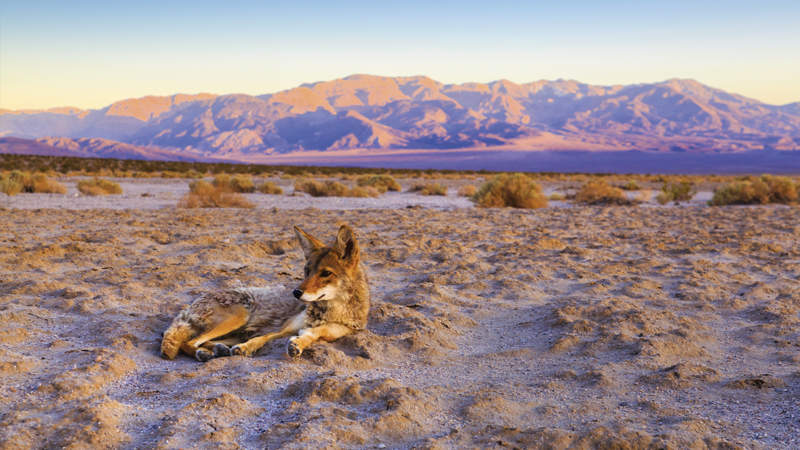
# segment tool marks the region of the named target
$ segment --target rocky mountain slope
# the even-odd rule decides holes
[[[12,137],[0,137],[0,153],[11,154],[37,155],[69,157],[127,159],[169,161],[202,161],[213,162],[215,159],[181,150],[165,149],[157,147],[139,146],[101,138],[40,138],[35,140]]]
[[[569,80],[546,81],[518,84],[503,80],[487,83],[443,84],[426,77],[387,77],[356,75],[341,79],[302,85],[289,90],[258,96],[242,95],[180,95],[122,100],[98,111],[60,108],[43,111],[0,111],[0,135],[27,138],[57,137],[110,139],[139,147],[162,148],[197,159],[207,157],[243,160],[303,150],[380,149],[439,149],[492,147],[530,149],[684,151],[799,150],[800,144],[800,103],[775,106],[715,89],[692,80],[673,79],[658,83],[608,86],[589,85]],[[92,146],[81,144],[89,152]]]

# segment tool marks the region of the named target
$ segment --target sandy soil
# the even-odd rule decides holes
[[[457,208],[219,210],[0,209],[0,447],[319,448],[349,447],[426,448],[505,447],[587,448],[618,445],[622,448],[798,448],[800,424],[800,208],[780,207],[688,207],[676,208],[618,207],[576,207],[535,210]],[[320,344],[295,361],[285,356],[285,339],[269,344],[255,358],[220,358],[204,364],[185,357],[169,362],[158,357],[160,335],[178,309],[205,290],[242,284],[292,286],[300,281],[302,255],[292,238],[291,225],[299,224],[318,236],[331,236],[340,220],[349,222],[358,231],[374,297],[368,330],[331,344]]]

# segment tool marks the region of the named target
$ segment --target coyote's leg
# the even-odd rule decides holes
[[[246,342],[236,345],[231,348],[231,354],[236,355],[251,356],[266,344],[272,340],[293,334],[302,329],[305,324],[306,317],[305,312],[301,313],[291,318],[284,324],[282,329],[276,332],[252,338]]]
[[[228,334],[242,327],[246,324],[249,317],[249,312],[243,307],[237,307],[228,313],[229,315],[205,332],[181,345],[181,350],[188,355],[193,356],[201,361],[206,361],[213,357],[212,353],[204,348],[200,348],[201,345],[211,340]]]
[[[162,338],[161,351],[162,357],[170,360],[176,357],[182,345],[192,337],[197,332],[190,324],[176,319],[164,333]]]
[[[225,339],[217,339],[204,343],[201,347],[212,352],[214,357],[230,356],[231,352],[230,347],[242,342],[242,340],[238,338],[229,338]]]
[[[339,324],[327,324],[318,327],[303,329],[298,336],[291,338],[287,347],[287,354],[292,357],[297,357],[307,348],[316,341],[320,339],[327,341],[332,341],[352,333],[352,329],[346,326]]]

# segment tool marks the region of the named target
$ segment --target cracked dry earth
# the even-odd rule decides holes
[[[173,448],[332,448],[337,447],[438,448],[492,447],[553,448],[798,448],[800,424],[800,209],[774,206],[709,208],[575,207],[525,211],[505,209],[319,211],[315,210],[0,210],[0,448],[54,447]],[[373,301],[368,331],[315,347],[294,361],[285,356],[285,338],[269,344],[256,356],[219,358],[204,364],[182,356],[172,362],[159,358],[160,335],[179,308],[206,290],[243,284],[295,286],[301,273],[302,256],[290,230],[294,223],[327,240],[342,220],[356,228],[370,278]]]

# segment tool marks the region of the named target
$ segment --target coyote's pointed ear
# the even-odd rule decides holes
[[[347,264],[352,266],[358,263],[359,259],[359,247],[353,231],[348,225],[342,225],[338,232],[334,249],[341,255],[341,259]]]
[[[325,247],[323,243],[314,237],[310,235],[301,229],[297,226],[294,226],[294,230],[305,255],[308,258],[313,251],[322,247]]]

